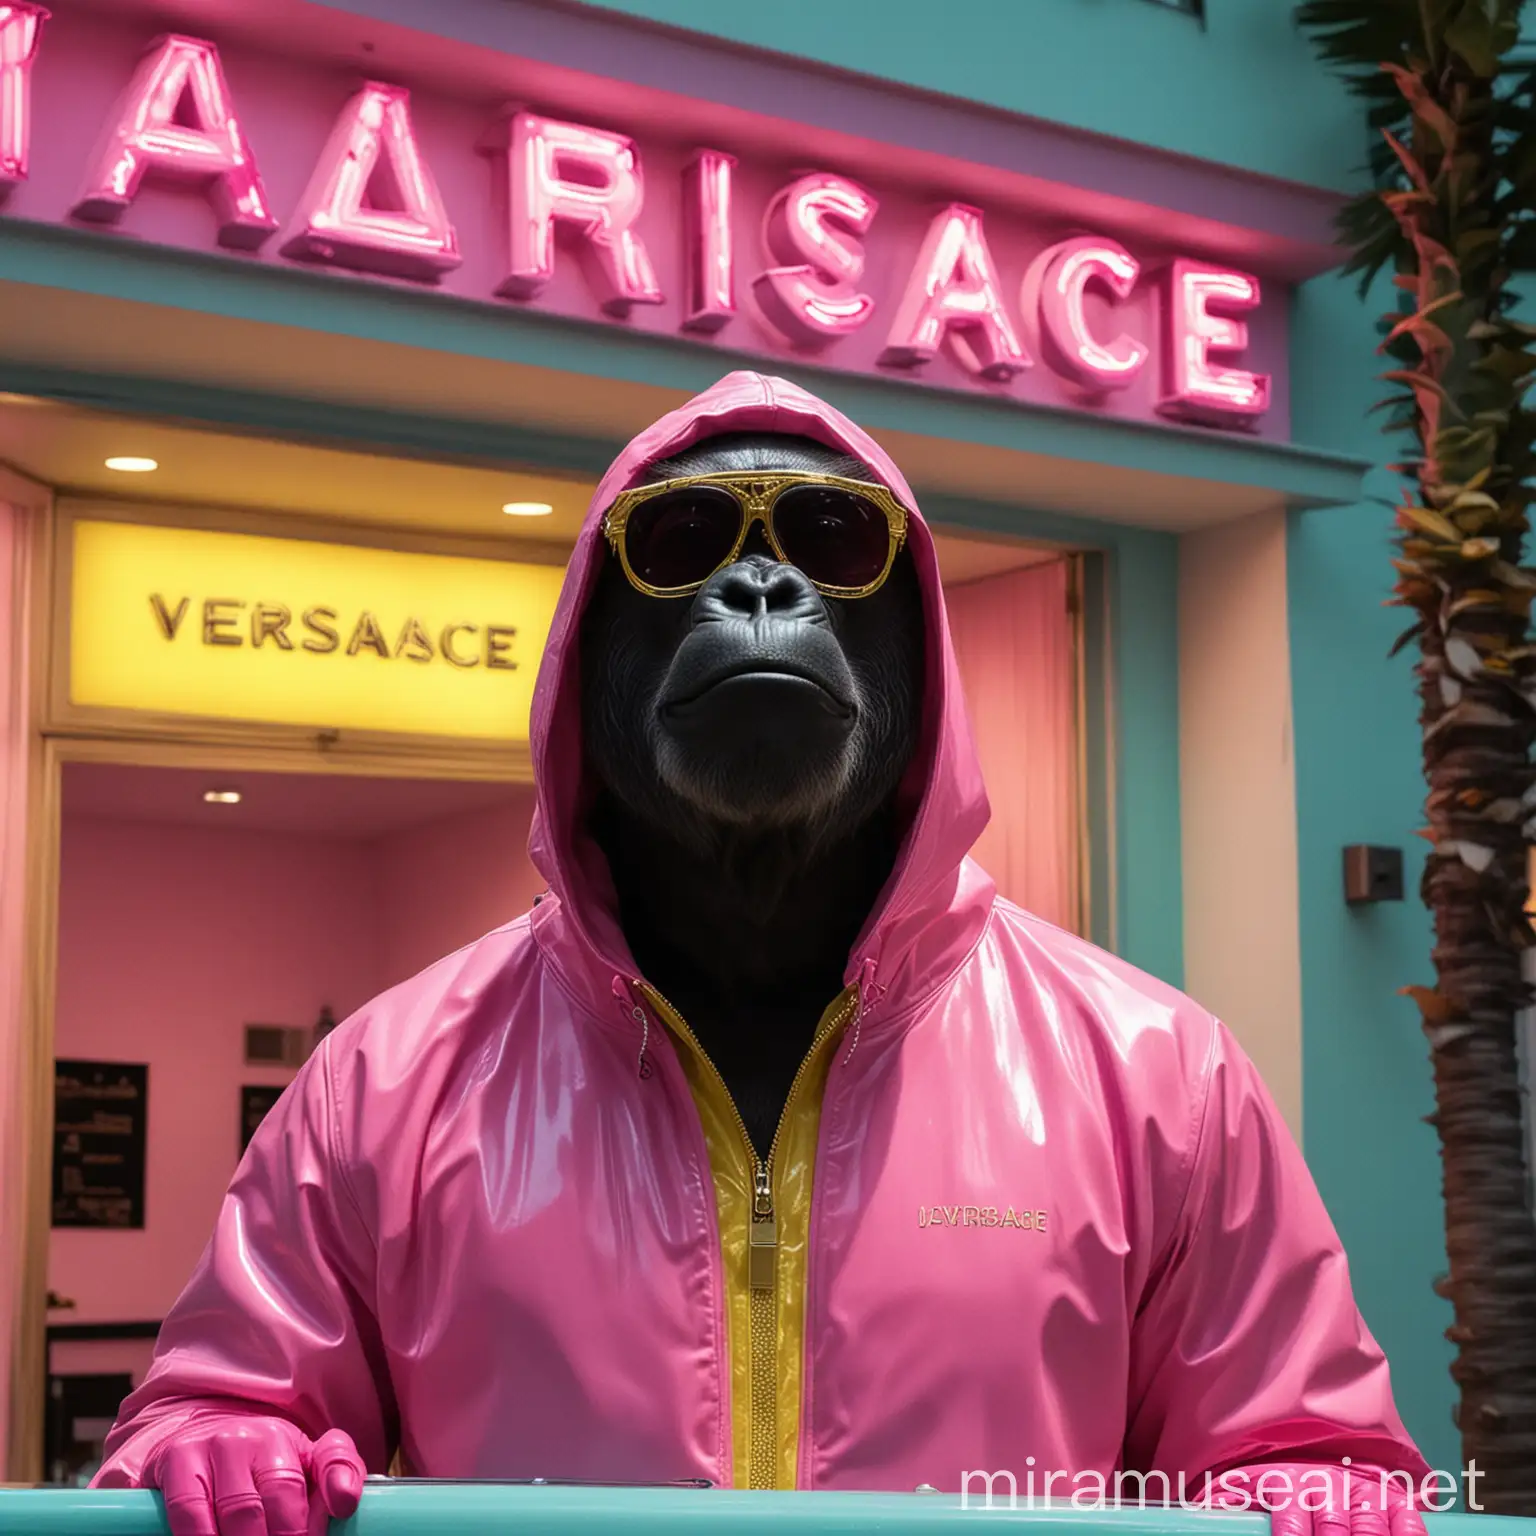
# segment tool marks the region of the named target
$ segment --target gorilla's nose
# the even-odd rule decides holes
[[[714,575],[699,592],[695,601],[693,617],[695,624],[709,622],[771,619],[817,623],[826,622],[826,609],[816,588],[798,568],[767,556],[753,554],[737,561]]]

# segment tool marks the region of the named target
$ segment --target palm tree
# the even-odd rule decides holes
[[[1337,229],[1364,295],[1383,268],[1393,271],[1399,307],[1382,321],[1393,386],[1386,430],[1404,442],[1394,602],[1413,611],[1414,621],[1393,649],[1416,643],[1429,853],[1420,892],[1433,916],[1435,985],[1405,987],[1420,1009],[1433,1065],[1449,1265],[1435,1290],[1451,1302],[1462,1456],[1484,1474],[1477,1485],[1483,1508],[1503,1514],[1536,1516],[1536,1224],[1527,1169],[1516,1036],[1517,1014],[1529,1001],[1521,954],[1534,941],[1528,916],[1527,844],[1536,828],[1536,648],[1527,641],[1536,574],[1521,567],[1536,423],[1523,398],[1536,367],[1536,329],[1514,319],[1513,275],[1536,270],[1536,66],[1515,63],[1522,0],[1305,0],[1296,15],[1322,57],[1367,104],[1370,124],[1381,136],[1370,157],[1373,187],[1342,210]]]

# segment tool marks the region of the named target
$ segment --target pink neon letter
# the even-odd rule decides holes
[[[911,366],[932,360],[946,334],[963,365],[984,378],[1005,381],[1030,364],[1003,306],[979,210],[962,204],[950,204],[931,224],[879,361],[888,365]]]
[[[0,195],[12,184],[26,179],[29,167],[30,129],[30,75],[43,23],[50,13],[40,5],[25,3],[0,4]]]
[[[1098,391],[1124,388],[1136,377],[1150,355],[1148,346],[1124,333],[1106,343],[1093,336],[1085,312],[1085,294],[1090,282],[1099,282],[1118,300],[1129,298],[1139,273],[1139,263],[1116,242],[1085,236],[1050,246],[1032,265],[1022,285],[1022,305],[1026,320],[1038,314],[1042,350],[1050,364],[1081,385]]]
[[[459,265],[462,260],[436,184],[418,149],[411,122],[408,91],[394,86],[368,81],[345,107],[317,164],[299,211],[297,231],[281,248],[284,255],[431,280]],[[388,209],[365,206],[371,179],[381,175]]]
[[[1198,421],[1254,421],[1269,407],[1270,376],[1214,366],[1209,355],[1214,351],[1237,352],[1245,348],[1249,339],[1245,322],[1211,313],[1211,305],[1242,311],[1256,308],[1261,301],[1258,279],[1239,272],[1180,259],[1170,266],[1167,302],[1166,357],[1166,392],[1157,409],[1165,415]]]
[[[510,271],[496,292],[510,297],[531,297],[550,281],[554,271],[556,221],[574,224],[593,253],[604,293],[602,308],[621,317],[635,303],[655,304],[664,301],[649,256],[633,227],[643,205],[643,179],[638,151],[632,140],[620,135],[519,111],[511,120],[508,144],[510,227]]]
[[[682,327],[703,334],[718,331],[736,314],[734,249],[732,222],[734,157],[707,149],[696,154],[684,171],[687,268],[687,298]]]
[[[874,313],[874,299],[854,287],[864,270],[864,253],[859,242],[842,234],[830,221],[843,225],[856,236],[866,233],[878,208],[878,200],[858,185],[836,176],[815,173],[796,180],[777,194],[766,211],[762,238],[769,259],[785,264],[768,269],[754,281],[753,289],[765,317],[793,343],[816,348],[859,329]]]
[[[174,34],[157,40],[138,67],[73,213],[79,218],[113,223],[133,200],[147,171],[209,185],[220,221],[220,243],[235,248],[256,249],[276,227],[253,158],[231,104],[217,49],[212,43]],[[182,126],[176,121],[184,101],[195,126]]]

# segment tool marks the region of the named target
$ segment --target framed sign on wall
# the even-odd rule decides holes
[[[243,1156],[260,1124],[277,1102],[284,1090],[280,1085],[247,1085],[240,1086],[240,1152]]]
[[[107,1228],[142,1230],[145,1225],[145,1189],[148,1066],[144,1065],[59,1059],[55,1065],[55,1121],[52,1178],[52,1225],[56,1228]]]

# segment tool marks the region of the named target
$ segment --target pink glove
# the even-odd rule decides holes
[[[357,1511],[366,1469],[349,1435],[333,1429],[314,1442],[284,1418],[233,1415],[190,1425],[154,1450],[144,1467],[140,1483],[161,1490],[172,1536],[325,1536],[330,1518],[345,1519]]]
[[[1296,1463],[1266,1463],[1230,1470],[1211,1479],[1211,1503],[1214,1508],[1265,1510],[1271,1513],[1271,1536],[1427,1536],[1417,1505],[1420,1491],[1412,1478],[1403,1473],[1384,1478],[1381,1469],[1366,1465],[1349,1466]]]

